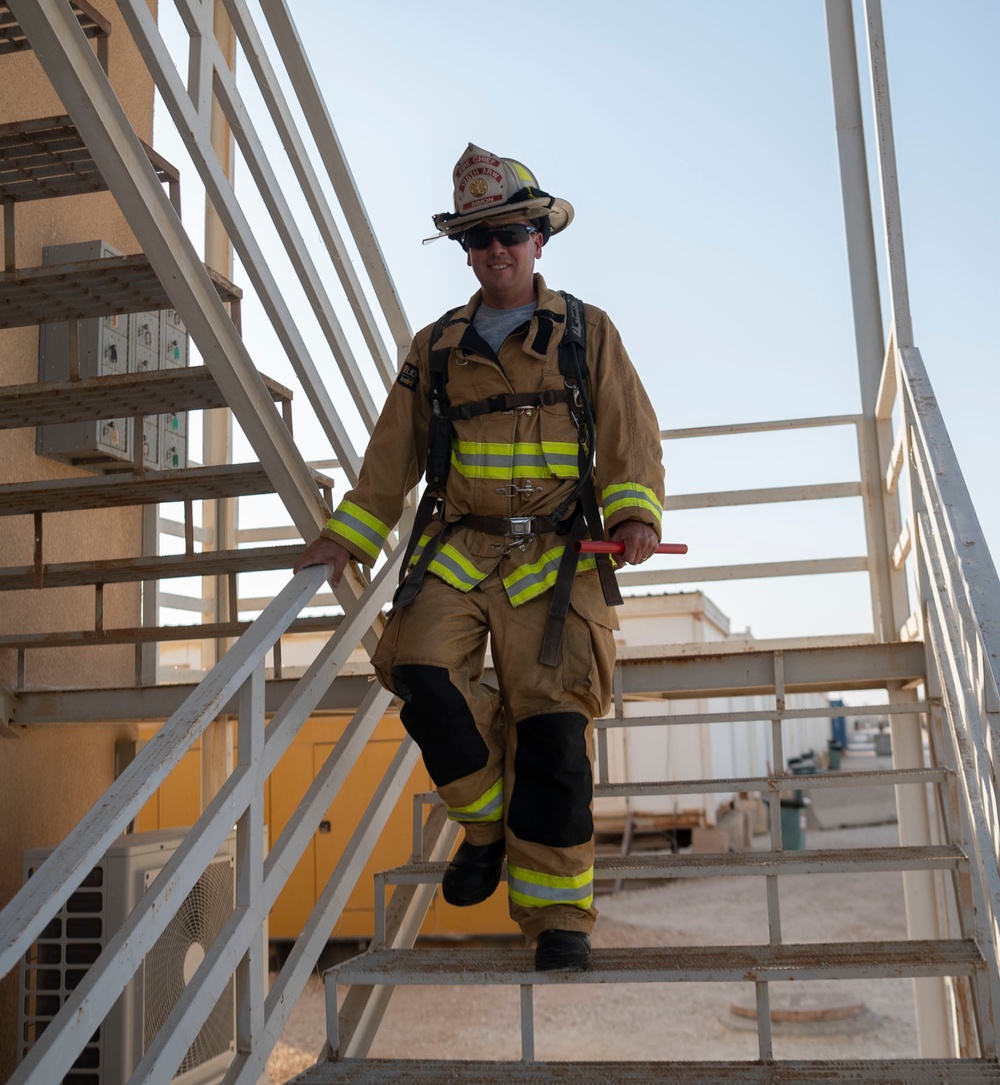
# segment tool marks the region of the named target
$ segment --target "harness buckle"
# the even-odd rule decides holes
[[[532,522],[534,518],[531,516],[524,516],[520,517],[510,517],[508,522],[510,526],[510,534],[515,540],[532,534]]]

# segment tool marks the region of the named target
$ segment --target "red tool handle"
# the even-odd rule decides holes
[[[622,554],[625,549],[624,543],[612,541],[608,542],[588,540],[584,540],[573,543],[574,550],[579,553],[602,554]],[[661,543],[656,548],[656,553],[686,554],[688,550],[687,544],[679,543]]]

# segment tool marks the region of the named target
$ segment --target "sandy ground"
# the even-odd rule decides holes
[[[719,983],[539,987],[534,991],[536,1059],[754,1059],[759,1056],[754,1021],[734,1012],[734,1005],[748,1010],[753,1004],[753,985]],[[757,878],[680,879],[601,896],[594,946],[656,946],[767,943],[765,880]],[[819,1058],[915,1057],[917,1052],[910,980],[868,981],[826,981],[771,985],[772,1008],[798,1009],[805,1005],[848,1015],[843,1020],[775,1025],[774,1056],[780,1059]],[[383,1057],[520,1059],[519,989],[403,987],[396,991],[371,1053]],[[853,875],[783,876],[779,882],[784,942],[905,939],[901,874],[876,872]],[[321,979],[313,976],[269,1062],[270,1085],[279,1085],[314,1063],[324,1041],[324,993]],[[895,823],[874,826],[809,831],[806,843],[810,849],[892,845],[898,842]]]

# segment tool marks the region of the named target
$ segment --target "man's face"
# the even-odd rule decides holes
[[[492,223],[486,228],[492,233],[486,248],[468,248],[468,261],[482,288],[484,304],[492,308],[514,308],[534,301],[534,263],[542,254],[542,235],[536,231],[522,242],[504,244],[498,233],[502,234],[507,226],[516,225],[531,226],[526,217],[520,217],[499,227]]]

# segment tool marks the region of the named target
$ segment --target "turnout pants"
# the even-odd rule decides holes
[[[597,913],[593,905],[593,717],[608,712],[615,653],[613,611],[605,604],[596,572],[577,575],[557,667],[543,666],[537,661],[552,595],[548,593],[513,608],[496,573],[465,594],[429,574],[414,602],[392,613],[373,660],[379,680],[402,699],[401,722],[420,748],[429,773],[452,818],[464,826],[467,841],[479,845],[506,838],[510,915],[529,939],[550,928],[591,932]],[[488,638],[499,690],[481,683]]]

